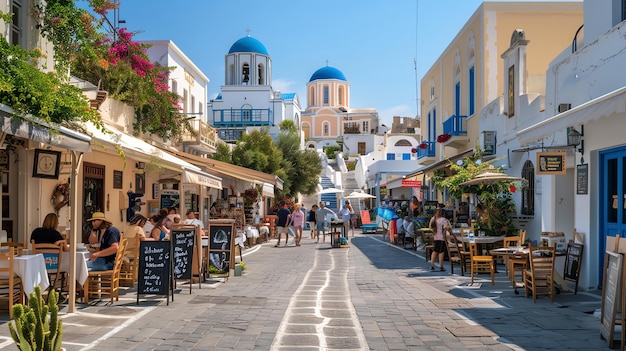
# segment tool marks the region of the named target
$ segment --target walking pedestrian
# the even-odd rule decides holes
[[[438,255],[439,261],[440,271],[445,271],[443,264],[444,258],[444,254],[446,250],[445,238],[445,234],[446,230],[450,230],[451,226],[449,221],[445,216],[445,211],[442,207],[436,210],[435,215],[431,219],[430,223],[430,227],[433,231],[434,249],[431,255],[431,271],[435,271],[434,265],[435,259]]]
[[[314,204],[309,212],[308,216],[308,220],[310,224],[310,235],[311,239],[313,239],[317,237],[316,223],[316,212],[318,208],[318,206]]]
[[[288,224],[290,219],[291,213],[287,207],[287,203],[281,201],[280,205],[281,207],[277,214],[278,217],[276,225],[276,231],[278,235],[278,239],[277,243],[274,247],[279,247],[280,245],[281,237],[284,232],[285,236],[285,246],[287,246],[289,236],[288,233]]]
[[[294,211],[291,215],[291,224],[293,227],[295,234],[296,246],[300,247],[300,241],[301,241],[304,223],[304,213],[301,209],[301,205],[296,203]]]
[[[325,203],[321,200],[319,204],[319,208],[316,212],[317,235],[317,242],[319,242],[319,237],[320,233],[323,235],[325,235],[327,219],[326,218],[327,215],[336,215],[335,212],[330,209],[325,207]]]
[[[354,212],[349,201],[345,200],[343,208],[339,211],[339,216],[343,222],[344,232],[344,237],[347,237],[349,232],[351,228],[352,227],[352,238],[354,235],[354,230],[352,226],[351,224],[351,220],[354,215]]]

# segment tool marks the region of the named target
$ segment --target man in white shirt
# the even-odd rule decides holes
[[[195,213],[193,210],[189,209],[186,213],[187,218],[183,221],[184,224],[196,226],[200,226],[201,229],[204,230],[204,226],[202,222],[203,221],[201,221],[195,217]]]

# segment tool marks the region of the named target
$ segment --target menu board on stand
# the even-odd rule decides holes
[[[624,341],[626,334],[624,319],[626,312],[624,301],[624,290],[623,282],[626,278],[623,263],[623,254],[618,252],[620,238],[618,234],[615,238],[615,251],[606,250],[603,272],[602,303],[601,305],[600,328],[601,337],[607,341],[609,348],[613,348],[616,341],[615,335],[616,325],[620,325],[621,333],[621,349],[624,350]],[[610,245],[607,239],[607,247]]]
[[[175,279],[189,279],[189,285],[190,293],[191,295],[192,283],[192,273],[194,269],[193,265],[194,261],[194,248],[198,247],[196,244],[199,234],[197,230],[199,227],[188,225],[181,225],[172,227],[170,236],[173,244],[173,275]]]
[[[231,219],[225,219],[221,220],[210,220],[208,230],[209,247],[208,248],[208,271],[209,277],[224,277],[226,281],[230,273],[230,269],[234,269],[234,249],[235,227],[235,221]]]
[[[141,241],[139,251],[138,287],[137,288],[137,304],[139,304],[139,295],[143,294],[150,295],[165,295],[167,299],[167,305],[169,305],[169,300],[170,292],[173,302],[173,289],[171,271],[171,241]]]

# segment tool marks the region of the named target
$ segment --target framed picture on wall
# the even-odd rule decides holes
[[[123,187],[123,172],[121,171],[114,170],[113,173],[113,188],[116,189],[122,189]]]
[[[43,178],[58,179],[60,166],[61,152],[41,149],[36,149],[35,153],[33,171],[32,177],[39,178]]]
[[[135,193],[142,194],[146,193],[145,192],[145,174],[141,173],[137,173],[136,175],[135,173]]]
[[[152,186],[152,198],[154,199],[158,199],[160,195],[160,184],[158,183],[153,183]]]

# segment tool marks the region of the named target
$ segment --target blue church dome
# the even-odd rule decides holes
[[[314,72],[309,81],[310,82],[315,80],[324,79],[335,79],[339,80],[348,81],[347,80],[343,73],[339,70],[333,67],[327,66],[319,69],[315,72]]]
[[[252,52],[261,54],[265,55],[269,55],[267,50],[263,44],[258,40],[254,38],[248,36],[240,39],[235,42],[231,47],[228,54],[239,52]]]

